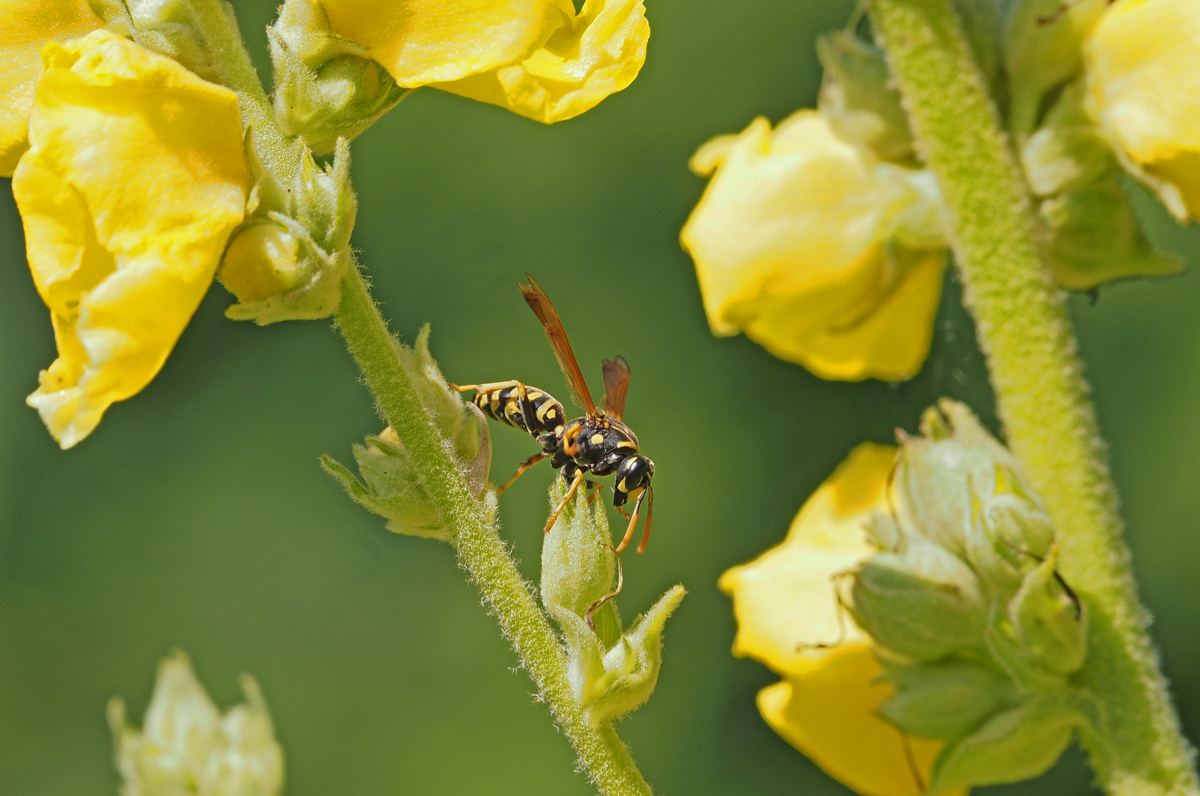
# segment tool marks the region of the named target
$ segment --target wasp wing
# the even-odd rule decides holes
[[[542,324],[568,385],[574,402],[586,411],[589,417],[595,417],[598,413],[579,366],[571,348],[559,316],[549,298],[534,279],[526,272],[529,284],[518,284],[523,296]]]
[[[630,370],[626,361],[622,356],[618,356],[613,360],[603,360],[602,366],[604,383],[606,390],[603,405],[604,414],[618,420],[622,419],[630,378]]]

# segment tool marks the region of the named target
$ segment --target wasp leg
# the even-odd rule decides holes
[[[643,535],[636,552],[640,555],[644,551],[650,538],[654,497],[653,491],[651,487],[646,487],[649,494],[648,511],[645,525]]]
[[[548,533],[556,522],[564,507],[569,503],[584,480],[584,471],[579,469],[576,473],[567,492],[560,503],[550,517],[544,529],[544,533]]]
[[[496,490],[497,497],[506,490],[522,475],[542,460],[548,457],[543,453],[539,453],[532,456],[521,465],[519,467],[512,477]]]
[[[643,490],[636,500],[633,512],[630,516],[630,520],[625,534],[621,541],[615,549],[617,553],[623,551],[630,541],[632,537],[637,523],[639,511],[643,501],[646,498],[647,490]]]
[[[588,503],[589,507],[593,503],[597,496],[602,495],[604,484],[597,482],[587,480],[584,485],[585,490],[592,489],[596,489],[588,498]]]
[[[623,587],[623,571],[620,557],[616,556],[618,580],[615,590],[604,596],[589,606],[585,614],[585,619],[590,629],[594,632],[595,627],[592,615],[594,611],[619,594]]]

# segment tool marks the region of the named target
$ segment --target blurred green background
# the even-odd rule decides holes
[[[420,794],[589,794],[568,748],[444,545],[389,534],[380,520],[351,503],[317,465],[321,452],[349,461],[350,443],[381,428],[342,343],[325,321],[256,328],[221,316],[232,297],[214,287],[162,372],[144,393],[113,408],[95,434],[72,452],[59,451],[23,399],[55,355],[50,326],[25,267],[19,220],[7,188],[0,208],[0,481],[0,793],[38,795],[116,793],[104,703],[121,694],[140,718],[159,659],[175,646],[191,653],[201,678],[224,707],[237,700],[236,674],[248,670],[261,680],[285,748],[290,796]],[[549,127],[438,91],[418,91],[355,143],[355,180],[361,207],[355,239],[387,314],[406,340],[431,321],[434,352],[448,378],[462,382],[518,377],[566,397],[553,356],[514,285],[524,269],[534,273],[556,301],[587,374],[598,379],[600,358],[624,353],[634,372],[627,417],[657,464],[655,538],[645,556],[627,556],[623,612],[631,617],[677,581],[691,591],[667,630],[664,671],[652,702],[620,725],[647,777],[662,794],[847,793],[768,729],[753,707],[756,690],[777,679],[761,665],[728,655],[735,624],[716,577],[779,540],[799,505],[856,443],[914,429],[921,409],[943,394],[966,400],[995,425],[982,362],[951,278],[931,358],[920,375],[904,385],[825,383],[740,338],[717,341],[707,330],[692,269],[676,236],[705,183],[685,168],[690,153],[712,135],[740,130],[757,114],[775,121],[814,101],[819,78],[813,36],[845,23],[851,3],[778,0],[651,0],[649,61],[633,86],[577,120]],[[1138,576],[1186,730],[1200,733],[1200,640],[1194,564],[1199,559],[1200,392],[1200,280],[1193,272],[1179,278],[1109,287],[1095,305],[1078,296],[1072,306],[1121,493]],[[527,475],[502,501],[502,522],[529,578],[536,579],[549,468]],[[980,793],[1081,794],[1093,790],[1082,755],[1074,750],[1041,780]],[[1142,201],[1156,243],[1200,260],[1200,233],[1180,229]],[[534,449],[513,429],[494,427],[494,477],[501,481]],[[246,1],[237,7],[260,64],[273,3]]]

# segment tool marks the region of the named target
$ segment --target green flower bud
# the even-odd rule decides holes
[[[816,45],[817,55],[825,70],[818,103],[822,114],[838,136],[871,149],[882,159],[898,162],[913,160],[913,139],[898,91],[890,84],[887,67],[882,51],[857,37],[852,32],[842,31],[819,36]]]
[[[127,796],[275,796],[283,791],[283,753],[274,736],[273,727],[259,687],[253,677],[242,675],[241,685],[247,701],[222,716],[194,675],[187,656],[177,651],[160,664],[153,696],[145,715],[142,732],[127,725],[123,700],[115,697],[108,705],[109,722],[114,736],[116,764],[123,781],[121,792]]]
[[[247,220],[228,246],[218,275],[223,283],[240,301],[226,310],[226,316],[236,320],[252,320],[261,325],[283,320],[323,318],[335,313],[340,301],[341,280],[351,263],[349,243],[356,216],[357,202],[350,185],[348,142],[339,142],[333,164],[321,169],[301,143],[297,146],[300,166],[291,185],[286,188],[257,159],[253,146],[248,146],[252,171],[258,178],[248,204]]]
[[[200,77],[213,83],[222,84],[221,75],[213,61],[211,52],[199,35],[189,3],[166,0],[88,0],[88,4],[109,30],[132,39],[145,48],[172,58]]]
[[[895,692],[880,704],[879,711],[882,716],[905,732],[915,737],[955,741],[967,735],[1001,707],[1016,701],[1016,692],[1011,681],[1006,675],[980,663],[956,658],[928,664],[907,664],[880,657],[885,673],[884,678],[895,686]]]
[[[388,73],[368,57],[367,49],[332,34],[326,12],[316,0],[286,0],[276,23],[267,29],[275,78],[274,101],[275,115],[285,133],[301,136],[316,155],[332,152],[339,138],[354,139],[410,92],[398,86]]]
[[[382,433],[353,448],[361,478],[329,456],[322,456],[322,463],[327,472],[338,480],[356,502],[388,520],[388,529],[398,533],[449,541],[449,532],[425,491],[420,474],[395,432],[390,427]],[[472,404],[463,402],[448,387],[428,348],[430,328],[427,324],[419,335],[414,350],[398,344],[401,362],[412,381],[418,396],[444,438],[450,442],[472,493],[494,511],[494,497],[485,493],[491,455],[490,437],[485,416]]]
[[[936,660],[957,651],[983,646],[988,610],[978,579],[966,563],[935,543],[919,535],[904,536],[902,551],[879,553],[866,560],[855,574],[851,593],[853,602],[849,609],[859,626],[883,647],[918,661]]]
[[[929,792],[935,793],[962,787],[998,784],[1020,781],[1040,775],[1056,761],[1071,740],[1076,729],[1083,721],[1078,698],[1069,692],[1035,697],[1018,707],[1000,712],[988,720],[974,733],[947,747],[938,758]]]
[[[664,623],[685,595],[682,585],[671,589],[624,633],[614,599],[606,599],[620,587],[619,564],[612,543],[603,503],[591,500],[581,490],[573,504],[564,507],[543,545],[541,591],[544,605],[561,630],[568,655],[569,679],[577,701],[588,709],[593,722],[611,721],[637,708],[647,700],[655,687],[661,664],[661,640]],[[565,486],[557,478],[550,491],[550,507],[556,507],[565,493]]]
[[[1082,63],[1082,42],[1107,6],[1107,0],[1076,0],[1070,3],[1059,0],[1016,0],[1008,14],[1003,47],[1005,65],[1009,78],[1010,98],[1010,126],[1021,143],[1035,127],[1043,96],[1047,90],[1066,81],[1080,70]]]
[[[1067,675],[1082,667],[1087,652],[1087,617],[1082,604],[1057,573],[1058,549],[1056,545],[1045,558],[1025,579],[1020,589],[1008,605],[1008,613],[1018,641],[1032,660],[1041,667],[1056,674]]]

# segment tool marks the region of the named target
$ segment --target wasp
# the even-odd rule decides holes
[[[547,457],[570,486],[544,528],[547,533],[589,475],[599,477],[615,474],[613,504],[629,521],[624,537],[615,550],[620,553],[632,539],[643,502],[649,496],[644,532],[636,552],[642,553],[648,543],[652,519],[654,462],[640,453],[637,436],[622,420],[631,373],[623,356],[603,361],[602,370],[606,393],[600,408],[593,401],[558,314],[543,288],[526,272],[530,284],[518,284],[524,298],[542,324],[575,403],[586,411],[583,417],[567,421],[564,406],[549,393],[516,380],[449,387],[459,392],[476,391],[472,402],[489,417],[532,435],[542,450],[530,457],[496,493],[501,494],[528,470]],[[621,508],[632,499],[635,505],[630,515]]]

